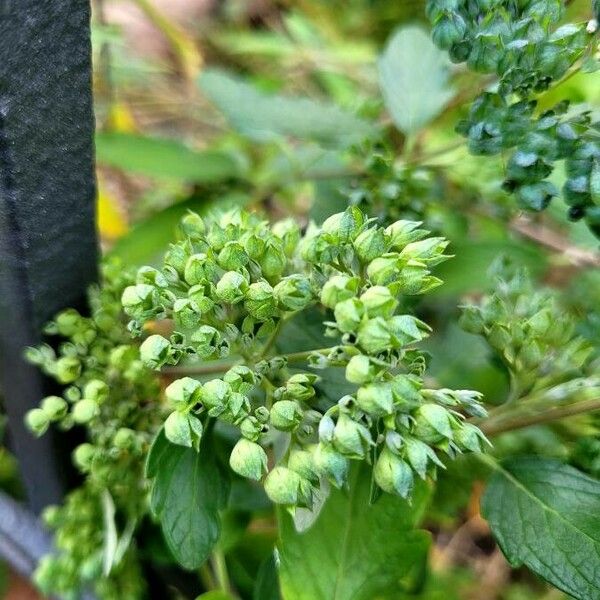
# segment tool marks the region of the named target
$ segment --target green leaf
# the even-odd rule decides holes
[[[195,599],[197,600],[235,600],[232,596],[222,591],[218,590],[213,590],[202,594]]]
[[[390,600],[422,581],[430,539],[428,532],[415,529],[427,504],[428,492],[425,484],[417,486],[411,505],[400,498],[385,494],[374,504],[370,506],[371,480],[369,470],[363,466],[353,470],[349,491],[333,490],[314,526],[302,534],[296,532],[292,519],[285,510],[279,509],[280,543],[280,577],[283,599],[288,600],[313,600],[318,597],[333,600]]]
[[[213,183],[240,176],[241,170],[239,163],[230,155],[219,151],[196,151],[174,140],[147,137],[135,134],[121,133],[96,133],[96,153],[98,162],[127,171],[159,179],[186,181],[193,183]]]
[[[182,566],[190,570],[198,568],[208,557],[220,535],[220,521],[218,510],[223,503],[223,487],[222,476],[206,441],[211,436],[205,436],[199,452],[189,448],[168,444],[162,431],[154,442],[147,464],[147,473],[155,473],[151,496],[151,507],[154,515],[160,519],[163,535],[173,555]]]
[[[385,104],[397,127],[404,133],[409,135],[416,132],[438,115],[453,95],[448,83],[449,70],[446,55],[434,45],[428,33],[419,26],[407,26],[397,30],[391,38],[378,62],[379,80]]]
[[[511,459],[495,466],[496,470],[489,483],[482,500],[482,514],[487,519],[500,547],[513,566],[525,565],[558,588],[580,600],[600,599],[600,482],[571,467],[554,460],[531,457]]]
[[[268,558],[264,560],[259,569],[257,576],[252,598],[254,600],[280,600],[281,596],[278,577],[276,560],[273,553]]]
[[[289,137],[301,140],[314,140],[326,146],[343,147],[361,141],[373,132],[373,126],[367,122],[335,105],[306,98],[291,96],[281,96],[264,94],[248,83],[223,71],[213,69],[204,71],[199,80],[199,84],[204,93],[219,109],[234,128],[242,134],[253,140],[260,142],[275,141]]]

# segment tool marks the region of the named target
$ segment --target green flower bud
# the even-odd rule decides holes
[[[76,447],[73,453],[73,461],[79,470],[85,473],[89,471],[96,453],[96,449],[91,443],[83,443]]]
[[[400,257],[410,260],[414,260],[425,263],[429,266],[434,266],[450,258],[443,254],[449,243],[446,239],[439,237],[430,237],[419,241],[413,242],[405,246],[400,253]]]
[[[292,450],[290,453],[287,464],[288,468],[297,473],[303,478],[309,481],[315,485],[319,483],[319,477],[318,470],[315,463],[313,453],[306,450]]]
[[[325,284],[321,292],[321,303],[325,306],[332,309],[338,304],[343,301],[356,297],[360,284],[360,279],[357,277],[350,277],[343,275],[334,275]]]
[[[281,400],[274,403],[270,412],[270,421],[272,426],[282,431],[294,431],[301,421],[303,416],[303,412],[298,402],[291,400]]]
[[[243,240],[244,249],[251,259],[257,260],[263,255],[265,247],[265,241],[261,238],[255,234],[251,234]]]
[[[382,286],[371,286],[359,297],[369,317],[391,317],[395,311],[398,305],[398,301],[393,297],[389,288]]]
[[[434,451],[426,444],[419,440],[412,438],[406,438],[404,442],[408,461],[416,473],[423,479],[425,478],[427,473],[428,463],[431,462],[444,469],[443,463],[439,459]]]
[[[360,409],[371,416],[378,417],[392,414],[393,410],[393,399],[392,388],[389,383],[375,383],[358,388],[356,399],[357,404]]]
[[[214,272],[214,266],[210,264],[207,254],[203,253],[198,253],[190,256],[185,263],[184,276],[185,281],[189,284],[192,285],[200,284],[211,279]]]
[[[387,245],[384,233],[380,228],[374,227],[362,231],[354,240],[353,245],[357,255],[362,263],[368,263],[377,257],[382,255],[386,250]]]
[[[231,304],[235,304],[243,300],[248,290],[248,282],[242,274],[235,271],[227,271],[221,278],[217,284],[216,289],[217,297],[222,301]]]
[[[83,398],[85,399],[80,400],[73,405],[72,416],[74,421],[79,424],[86,424],[99,414],[99,407],[97,403],[92,400]]]
[[[128,428],[122,427],[117,430],[112,440],[113,445],[117,448],[121,450],[126,450],[131,451],[135,449],[138,444],[136,432]]]
[[[237,271],[248,264],[249,258],[242,245],[237,241],[227,242],[220,252],[217,259],[218,264],[224,269],[230,271]]]
[[[334,485],[339,488],[343,486],[347,480],[349,469],[349,460],[331,446],[327,445],[319,444],[316,449],[314,455],[315,464],[320,474],[326,478]]]
[[[140,357],[142,362],[148,367],[155,370],[159,369],[169,360],[171,352],[171,345],[169,341],[161,335],[156,334],[148,337],[140,346]]]
[[[242,437],[236,444],[233,449],[230,456],[229,463],[232,470],[243,477],[259,481],[267,469],[267,456],[264,450],[260,445]]]
[[[359,384],[367,383],[375,377],[376,373],[376,368],[372,365],[368,356],[362,355],[356,355],[351,358],[346,367],[345,376],[348,381],[352,383]]]
[[[249,286],[244,304],[245,308],[252,317],[258,321],[265,321],[277,315],[276,301],[274,297],[274,292],[272,286],[267,282],[263,280],[254,283]]]
[[[236,365],[229,369],[224,375],[223,379],[231,386],[234,391],[238,391],[244,393],[249,392],[254,387],[257,382],[256,376],[252,369],[244,365]]]
[[[392,392],[395,404],[404,407],[415,407],[419,405],[421,401],[421,396],[420,392],[422,385],[421,381],[414,376],[408,375],[396,375],[391,382]]]
[[[319,439],[322,442],[327,443],[332,442],[335,428],[335,423],[332,418],[328,415],[324,415],[320,420],[318,429]]]
[[[343,212],[332,215],[323,222],[322,227],[322,231],[341,243],[346,243],[350,242],[356,238],[363,226],[365,218],[361,211],[356,207],[350,207]]]
[[[201,315],[199,308],[196,303],[188,299],[177,299],[173,305],[173,315],[177,325],[185,329],[192,329],[198,325]]]
[[[168,440],[174,444],[186,447],[192,447],[192,434],[188,416],[189,415],[176,411],[168,416],[164,424],[164,431]]]
[[[270,240],[266,245],[262,255],[258,261],[262,270],[264,277],[270,280],[280,277],[284,271],[287,261],[284,251],[280,243],[275,243],[275,240]]]
[[[387,285],[397,279],[402,267],[402,262],[398,253],[388,253],[376,258],[370,262],[367,268],[367,274],[372,283],[379,285]]]
[[[178,243],[180,244],[171,244],[168,251],[165,256],[164,262],[165,266],[172,268],[179,275],[183,275],[186,265],[186,263],[191,253],[191,245]]]
[[[221,379],[213,379],[203,384],[200,393],[200,398],[203,405],[209,409],[222,407],[225,403],[226,399],[231,392],[231,386],[226,382]]]
[[[488,340],[493,347],[501,350],[505,349],[511,345],[511,335],[505,326],[497,323],[492,326],[488,336]]]
[[[393,347],[393,339],[386,320],[381,317],[374,318],[362,321],[358,329],[357,337],[358,344],[369,354],[377,354],[388,350]]]
[[[375,480],[378,486],[387,493],[396,494],[404,498],[408,498],[412,491],[414,483],[414,479],[412,470],[408,464],[385,447],[378,458],[373,471]]]
[[[350,333],[356,331],[360,324],[364,313],[364,308],[361,302],[355,298],[351,298],[341,302],[335,306],[334,312],[335,320],[341,332]]]
[[[164,288],[168,287],[168,282],[165,276],[157,269],[149,266],[144,266],[139,268],[136,275],[136,283],[141,284],[146,284],[152,287],[157,287]]]
[[[66,416],[68,409],[68,404],[62,397],[54,396],[48,396],[42,400],[41,408],[49,420],[58,420]]]
[[[296,274],[284,278],[273,288],[273,294],[277,302],[284,310],[293,311],[301,310],[307,307],[313,299],[313,291],[309,279],[305,276]]]
[[[435,26],[432,31],[432,38],[435,44],[440,48],[444,50],[448,50],[454,45],[461,42],[467,30],[467,26],[463,18],[456,11],[449,11],[444,14],[436,21]]]
[[[393,223],[386,228],[385,232],[390,241],[390,246],[396,250],[401,250],[409,243],[419,240],[426,236],[428,232],[419,228],[422,224],[422,222],[400,220]]]
[[[75,309],[67,309],[58,314],[55,319],[55,323],[58,334],[64,337],[70,337],[76,334],[82,322],[82,317]]]
[[[354,420],[347,413],[341,413],[338,418],[334,431],[333,442],[334,447],[343,455],[354,459],[361,459],[365,458],[371,444],[373,444],[369,430],[362,424]]]
[[[143,312],[152,308],[154,304],[155,289],[153,286],[146,284],[136,284],[138,285],[126,287],[120,300],[126,314],[134,316],[143,314]]]
[[[479,428],[472,424],[464,422],[459,422],[457,427],[454,428],[454,441],[462,451],[468,451],[478,453],[482,452],[482,442],[491,445],[483,433]]]
[[[166,388],[165,393],[167,399],[175,409],[182,410],[195,403],[201,400],[205,403],[205,392],[202,384],[198,381],[189,377],[185,377],[174,381]]]
[[[197,239],[201,238],[205,231],[205,225],[201,217],[197,214],[193,212],[189,212],[182,218],[180,226],[183,233],[193,239]]]
[[[274,503],[292,506],[306,505],[309,499],[303,492],[302,485],[303,481],[300,475],[285,467],[277,466],[267,476],[264,483],[265,492]]]
[[[274,392],[274,396],[275,400],[290,400],[307,401],[315,396],[314,384],[318,378],[314,375],[306,373],[299,373],[290,377],[284,386],[276,389]]]
[[[484,330],[484,322],[479,307],[471,306],[464,306],[459,321],[460,326],[467,332],[475,334],[481,334]]]
[[[444,407],[432,403],[428,403],[423,405],[416,411],[414,435],[426,443],[439,443],[445,438],[452,439],[453,435],[449,413]]]
[[[243,437],[251,441],[255,442],[259,439],[261,434],[264,428],[262,423],[254,416],[247,416],[239,425],[240,431]]]
[[[83,393],[83,397],[90,399],[94,401],[99,404],[105,402],[108,397],[109,393],[109,387],[107,383],[101,380],[97,379],[90,380],[85,386]]]
[[[221,334],[217,329],[209,325],[203,325],[196,329],[192,334],[190,339],[194,346],[197,353],[203,358],[209,358],[220,348],[223,342]]]
[[[214,300],[207,295],[210,291],[210,284],[208,287],[204,284],[199,284],[191,287],[188,291],[188,297],[197,307],[201,314],[205,314],[211,311],[214,306]]]
[[[300,229],[294,219],[289,218],[275,223],[272,227],[272,231],[275,236],[282,240],[285,254],[290,257],[292,256],[297,246],[300,239]]]
[[[48,428],[50,421],[47,414],[40,407],[27,411],[25,418],[25,423],[32,433],[39,437],[45,433]]]
[[[77,380],[81,373],[81,363],[77,358],[69,356],[59,358],[55,366],[55,374],[58,381],[63,384],[71,383]]]

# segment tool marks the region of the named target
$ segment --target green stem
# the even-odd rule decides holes
[[[161,374],[169,376],[183,376],[206,375],[224,373],[235,365],[242,364],[241,359],[236,361],[208,363],[200,365],[189,365],[166,367],[162,369]],[[300,362],[306,360],[311,354],[327,354],[338,346],[330,347],[280,355],[282,358],[286,359],[288,363]],[[252,367],[252,361],[247,359],[246,362],[249,367]],[[259,354],[261,359],[267,349],[266,349]]]
[[[220,373],[224,373],[232,367],[236,365],[240,364],[240,360],[227,362],[210,363],[199,365],[192,365],[172,366],[163,368],[161,372],[162,374],[170,376],[199,375],[205,375]]]
[[[596,398],[564,406],[555,407],[534,414],[512,417],[509,415],[496,421],[492,420],[486,422],[482,422],[479,426],[485,435],[492,436],[506,432],[524,428],[531,426],[550,422],[584,413],[600,410],[600,398]]]
[[[220,590],[222,590],[225,594],[232,595],[232,590],[228,572],[224,553],[219,548],[212,552],[211,561],[218,585]]]
[[[217,589],[217,585],[211,570],[206,562],[199,567],[199,573],[200,579],[205,589],[209,591]]]
[[[310,356],[314,354],[326,354],[330,352],[338,346],[333,346],[331,347],[323,348],[300,352],[281,355],[282,357],[286,359],[288,363],[301,362],[305,360]]]

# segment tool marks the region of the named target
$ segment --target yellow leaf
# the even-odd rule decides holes
[[[101,238],[107,241],[113,241],[123,236],[128,230],[128,225],[125,216],[116,199],[99,182],[97,202],[97,210],[98,226]]]

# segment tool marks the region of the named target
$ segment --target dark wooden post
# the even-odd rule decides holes
[[[97,244],[94,213],[93,128],[89,0],[0,0],[0,384],[4,407],[8,415],[11,446],[19,461],[30,505],[36,512],[46,504],[57,501],[64,491],[63,470],[51,434],[36,441],[23,425],[23,415],[51,389],[36,369],[27,364],[22,357],[24,346],[39,343],[41,327],[55,312],[66,306],[84,306],[85,289],[97,276]]]

